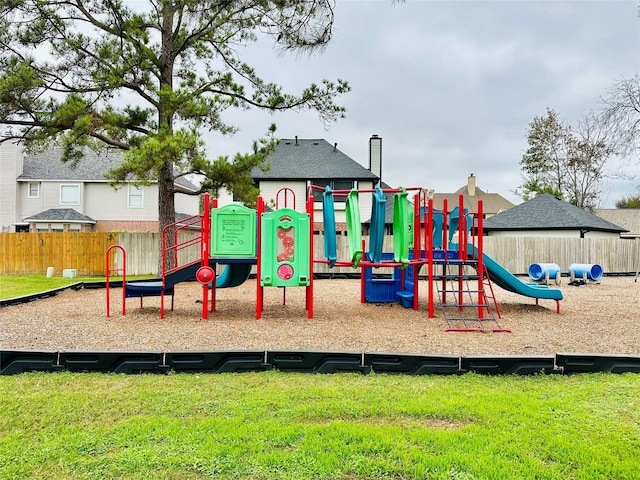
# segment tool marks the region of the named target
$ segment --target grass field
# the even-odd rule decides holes
[[[48,278],[44,275],[0,275],[0,300],[28,295],[62,287],[79,282],[94,282],[105,281],[105,277],[87,277],[65,278],[58,276]],[[129,277],[128,275],[127,280],[132,279],[149,278],[149,276],[143,276]],[[117,281],[123,279],[120,277],[111,277],[110,281]]]
[[[549,375],[532,377],[463,375],[459,376],[319,375],[267,372],[212,375],[180,374],[169,375],[31,374],[0,377],[0,478],[93,479],[97,478],[148,479],[521,479],[637,479],[640,454],[640,375],[628,374]]]

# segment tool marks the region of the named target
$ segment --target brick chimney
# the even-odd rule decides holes
[[[469,195],[471,196],[475,196],[476,192],[476,178],[473,173],[471,173],[468,178],[468,182],[467,189]]]
[[[374,174],[380,178],[379,183],[383,182],[382,181],[382,138],[375,134],[373,134],[369,141],[369,170]]]

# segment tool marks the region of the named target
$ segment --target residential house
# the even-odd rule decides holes
[[[377,175],[339,150],[336,143],[332,144],[323,139],[282,139],[268,158],[269,169],[265,172],[256,167],[251,174],[267,206],[281,208],[285,206],[301,211],[306,211],[306,201],[309,190],[313,185],[320,188],[311,190],[315,201],[314,214],[314,230],[322,230],[322,201],[324,189],[328,185],[332,190],[373,189],[380,179],[381,165],[381,138],[375,135],[369,140],[372,153],[370,160],[370,168],[377,169]],[[338,231],[346,231],[345,197],[334,195],[336,226]],[[371,210],[371,195],[360,195],[358,201],[362,222],[370,217]],[[221,192],[219,199],[220,206],[234,201],[229,192]]]
[[[36,155],[24,157],[20,144],[6,141],[0,144],[0,229],[4,232],[27,231],[113,231],[158,232],[158,192],[157,183],[141,187],[129,182],[114,189],[103,175],[106,171],[122,162],[121,152],[111,150],[99,153],[87,149],[84,158],[75,165],[61,162],[62,149],[55,148]],[[179,193],[175,196],[176,211],[181,212],[180,216],[197,214],[199,206],[199,196],[187,195],[198,190],[188,179],[176,179],[176,187]]]
[[[484,223],[484,232],[490,236],[549,237],[580,238],[619,238],[621,234],[628,230],[549,194],[543,194],[526,202],[486,219]]]
[[[621,238],[640,238],[640,209],[595,209],[594,214],[603,219],[625,228],[628,231],[621,234]]]
[[[449,211],[459,204],[459,196],[462,195],[464,208],[471,212],[477,212],[478,208],[478,201],[482,200],[484,218],[487,218],[514,207],[514,204],[499,194],[486,192],[479,188],[476,184],[477,179],[472,172],[468,178],[466,185],[460,188],[455,192],[451,193],[434,193],[433,198],[433,204],[435,209],[443,209],[444,199],[447,199],[447,208]]]

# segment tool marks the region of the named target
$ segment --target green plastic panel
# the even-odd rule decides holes
[[[212,209],[211,214],[211,255],[214,257],[234,257],[255,256],[256,250],[256,211],[239,204],[231,204],[218,208]]]
[[[262,214],[261,248],[260,263],[261,267],[260,280],[262,286],[308,286],[310,281],[310,266],[311,260],[310,253],[310,219],[308,214],[298,212],[288,207]]]
[[[394,250],[394,262],[401,263],[405,266],[409,264],[409,251],[412,237],[411,228],[411,222],[409,210],[408,194],[401,186],[402,192],[394,194],[393,240]]]
[[[353,263],[353,268],[357,268],[363,256],[362,243],[362,228],[360,220],[360,214],[358,198],[358,191],[354,189],[350,191],[347,197],[345,205],[345,210],[347,225],[347,235],[351,260]]]

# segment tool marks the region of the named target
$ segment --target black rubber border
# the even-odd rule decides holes
[[[273,369],[285,372],[325,374],[351,372],[365,375],[369,373],[419,375],[458,375],[470,372],[488,375],[527,375],[593,373],[598,372],[618,374],[623,373],[640,373],[640,356],[569,353],[560,353],[548,356],[470,356],[373,353],[278,350],[270,351],[198,351],[164,352],[50,351],[0,350],[0,376],[32,372],[91,372],[132,374],[149,373],[167,374],[172,372],[181,373],[234,373],[267,371]]]
[[[640,356],[616,354],[560,353],[547,356],[469,356],[360,352],[330,352],[285,350],[263,351],[193,351],[171,352],[52,351],[0,350],[0,375],[9,375],[32,372],[93,372],[134,374],[145,373],[233,373],[265,371],[274,369],[286,372],[315,373],[337,373],[341,372],[419,375],[458,375],[470,372],[489,375],[524,375],[547,374],[604,373],[640,373]],[[0,301],[0,307],[24,303],[53,296],[66,289],[104,288],[104,282],[78,282],[66,286],[40,293]]]

